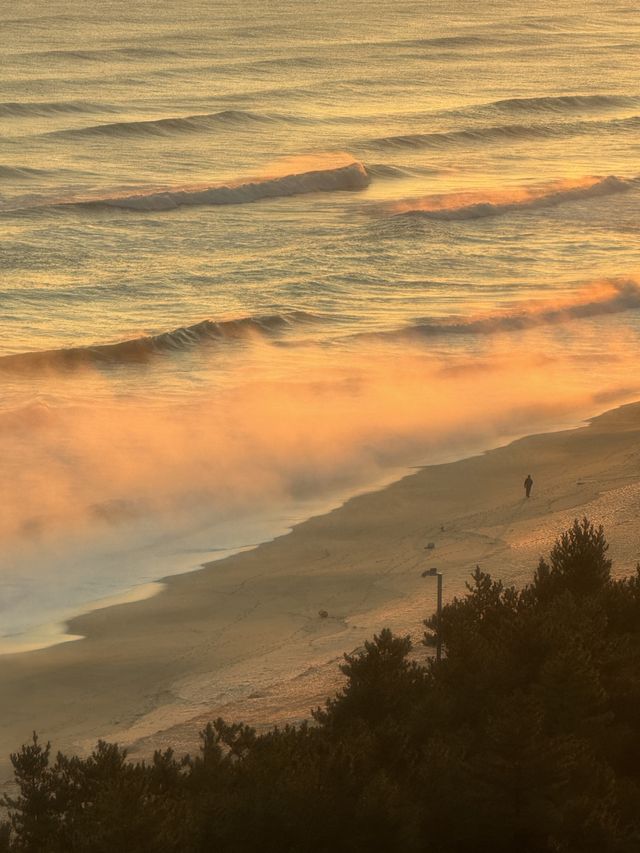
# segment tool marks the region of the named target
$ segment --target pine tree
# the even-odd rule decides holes
[[[51,743],[42,746],[35,731],[31,743],[22,746],[20,751],[11,755],[11,760],[19,793],[18,797],[4,796],[2,803],[10,812],[10,827],[19,839],[19,849],[25,853],[47,853],[56,848],[52,846],[52,840],[56,834],[58,823],[55,805],[55,786],[49,766]]]
[[[549,563],[541,559],[534,578],[533,589],[539,600],[548,599],[563,590],[567,590],[576,596],[585,596],[592,595],[602,590],[610,580],[611,560],[606,557],[609,546],[605,539],[602,526],[596,528],[585,516],[580,522],[576,517],[572,526],[558,538],[549,556]]]

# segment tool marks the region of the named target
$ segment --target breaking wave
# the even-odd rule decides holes
[[[175,354],[192,349],[200,345],[249,340],[256,337],[273,338],[290,328],[320,322],[322,317],[302,311],[291,311],[278,314],[243,318],[221,321],[205,320],[192,325],[178,328],[172,331],[109,344],[102,344],[11,354],[0,357],[0,371],[16,373],[29,373],[41,371],[75,369],[86,366],[102,366],[146,363],[158,356]]]
[[[288,120],[285,116],[262,114],[239,110],[226,110],[213,113],[145,120],[115,122],[79,128],[71,128],[48,132],[46,136],[73,138],[100,136],[115,137],[140,136],[164,136],[179,133],[196,133],[210,130],[218,126],[241,126],[272,123],[280,121],[284,122]]]
[[[562,324],[570,321],[626,312],[640,309],[640,284],[633,280],[606,282],[594,292],[583,292],[574,302],[548,304],[517,312],[499,314],[452,322],[420,322],[402,329],[389,332],[367,333],[363,336],[381,339],[397,339],[402,340],[464,335],[489,335],[521,331],[541,326]]]
[[[362,189],[368,186],[370,179],[365,168],[361,163],[355,161],[346,165],[332,168],[319,169],[274,177],[258,178],[195,189],[180,189],[65,203],[70,205],[91,206],[107,206],[134,210],[157,211],[170,210],[183,205],[229,205],[249,203],[264,199],[284,197],[317,192],[341,191]]]
[[[638,179],[629,180],[612,176],[577,182],[573,184],[569,182],[552,183],[542,187],[531,187],[482,197],[481,193],[463,193],[440,196],[434,196],[394,203],[387,210],[394,215],[447,221],[470,220],[502,215],[521,211],[551,208],[568,202],[581,201],[629,191],[638,185]]]

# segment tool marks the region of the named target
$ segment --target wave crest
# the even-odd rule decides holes
[[[345,191],[362,189],[368,186],[370,179],[364,166],[356,160],[346,165],[270,177],[258,178],[195,189],[179,189],[79,202],[67,202],[74,205],[107,206],[133,210],[156,211],[170,210],[183,205],[227,205],[248,203],[264,199],[284,197],[317,192]]]
[[[621,95],[602,94],[584,95],[576,94],[572,95],[550,96],[502,99],[489,103],[487,107],[513,112],[557,112],[634,107],[640,104],[640,98],[631,96]]]
[[[179,57],[180,53],[172,49],[155,46],[135,46],[137,47],[105,48],[83,50],[79,49],[55,49],[36,51],[31,51],[24,55],[32,62],[40,63],[44,62],[61,61],[66,64],[70,61],[80,61],[102,63],[109,61],[125,61],[129,62],[144,59],[159,59]]]
[[[165,136],[180,133],[197,133],[213,129],[217,126],[243,126],[288,121],[285,116],[262,114],[239,110],[225,110],[220,112],[193,115],[181,117],[171,117],[156,119],[114,122],[78,128],[71,128],[48,132],[46,136],[76,138],[100,136],[115,137],[142,136]]]
[[[51,172],[47,170],[24,166],[20,167],[14,167],[0,164],[0,178],[7,180],[20,180],[36,178],[51,174]]]
[[[578,134],[614,130],[618,131],[637,130],[640,125],[640,116],[630,116],[622,119],[580,121],[545,124],[508,124],[476,127],[457,130],[422,133],[403,134],[377,138],[367,142],[365,147],[375,150],[391,150],[401,148],[415,149],[420,148],[431,148],[435,149],[451,146],[527,140],[561,138]]]
[[[132,364],[146,363],[157,356],[176,354],[204,344],[249,340],[256,337],[271,338],[292,327],[321,321],[321,317],[298,310],[277,314],[242,318],[223,321],[205,320],[189,326],[180,327],[172,331],[109,344],[63,348],[52,350],[17,353],[0,357],[0,371],[18,373],[79,368],[85,366]]]
[[[115,108],[108,105],[81,101],[62,101],[58,102],[6,102],[0,103],[0,117],[12,118],[29,117],[46,117],[54,115],[59,115],[104,112],[113,112]]]
[[[541,326],[562,324],[573,320],[586,319],[603,315],[621,313],[640,309],[640,284],[633,280],[605,282],[578,295],[572,303],[548,303],[522,311],[481,317],[465,321],[443,322],[425,321],[393,332],[367,333],[368,337],[396,340],[429,339],[436,337],[466,335],[492,335],[500,333],[517,332]]]
[[[563,181],[515,190],[490,193],[466,192],[427,197],[393,203],[382,210],[393,215],[448,221],[470,220],[524,211],[551,208],[568,202],[581,201],[629,191],[638,185],[638,179],[630,180],[613,176],[602,178],[587,178],[576,181]]]

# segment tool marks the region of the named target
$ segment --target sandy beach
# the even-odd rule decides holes
[[[435,583],[421,572],[434,566],[444,573],[445,600],[463,592],[465,582],[476,564],[509,584],[524,584],[557,535],[578,515],[604,525],[616,574],[630,573],[640,557],[640,402],[603,414],[581,428],[524,438],[484,454],[452,463],[425,467],[379,492],[357,496],[337,510],[302,523],[289,534],[186,575],[165,579],[165,590],[151,599],[95,611],[74,620],[67,629],[85,638],[42,650],[0,657],[0,780],[10,778],[9,752],[28,739],[34,729],[56,749],[87,752],[100,737],[130,746],[132,756],[146,757],[154,749],[171,745],[179,752],[195,749],[199,728],[218,715],[262,726],[302,719],[341,683],[337,664],[343,652],[352,650],[384,626],[420,639],[423,620],[435,607]],[[530,471],[534,480],[532,496],[526,501],[521,483]]]

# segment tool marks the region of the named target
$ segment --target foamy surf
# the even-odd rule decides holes
[[[524,307],[520,311],[505,312],[462,320],[425,320],[398,330],[379,333],[366,333],[357,337],[392,340],[466,336],[487,336],[522,331],[543,326],[557,325],[585,319],[640,310],[640,284],[633,280],[605,282],[589,287],[570,301],[544,301]]]
[[[466,191],[455,193],[435,195],[395,202],[381,207],[382,211],[388,214],[449,221],[469,220],[514,213],[551,208],[570,202],[579,202],[631,191],[638,188],[638,179],[626,179],[612,175],[604,178],[589,177],[575,180],[556,181],[546,184],[517,188],[510,190],[484,191]]]

